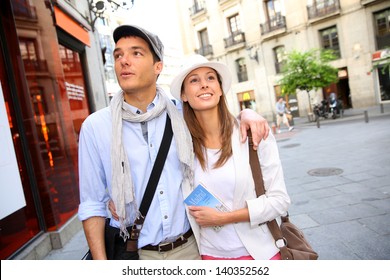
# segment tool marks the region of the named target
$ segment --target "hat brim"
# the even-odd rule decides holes
[[[176,99],[181,100],[181,90],[183,82],[189,73],[195,69],[204,67],[208,67],[213,69],[220,75],[222,82],[222,88],[225,95],[228,92],[230,88],[232,80],[231,74],[227,66],[221,63],[217,62],[212,62],[208,61],[210,62],[198,63],[186,68],[181,70],[181,72],[172,80],[170,88],[172,94]]]

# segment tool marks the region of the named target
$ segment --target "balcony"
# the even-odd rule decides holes
[[[201,55],[204,56],[209,56],[213,55],[213,50],[212,45],[204,45],[206,46],[201,46],[200,48],[195,50],[196,53]]]
[[[224,39],[225,48],[227,49],[231,49],[231,48],[235,49],[240,47],[244,47],[245,40],[245,36],[244,32],[238,31],[239,32],[232,33],[229,37],[225,38]]]
[[[47,61],[45,60],[35,60],[25,59],[23,60],[25,71],[28,72],[48,72],[48,68]]]
[[[206,13],[206,8],[204,2],[195,2],[195,4],[189,8],[190,14],[191,17],[195,17]]]
[[[315,19],[327,17],[335,14],[340,12],[340,8],[339,1],[337,0],[322,0],[324,1],[316,2],[315,5],[311,5],[313,6],[307,6],[307,11],[309,20],[311,19]]]
[[[279,15],[274,17],[262,24],[260,24],[261,34],[263,35],[277,30],[286,28],[286,23],[285,16],[284,16]]]
[[[36,7],[34,7],[25,2],[19,1],[13,1],[13,3],[12,3],[14,15],[17,17],[22,18],[33,20],[37,20],[37,18]]]
[[[368,6],[372,4],[381,3],[379,2],[383,2],[386,0],[361,0],[361,4],[364,6]]]

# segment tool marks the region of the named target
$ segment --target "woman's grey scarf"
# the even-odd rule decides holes
[[[123,106],[124,100],[123,92],[121,91],[114,96],[110,103],[112,119],[112,136],[111,151],[112,173],[112,199],[115,205],[117,214],[118,214],[120,223],[120,234],[124,240],[129,239],[129,234],[126,227],[134,222],[130,220],[130,213],[126,213],[126,205],[130,203],[131,211],[134,211],[136,218],[140,216],[137,203],[135,200],[134,189],[131,173],[131,167],[123,145],[122,132],[122,120],[132,122],[142,122],[151,120],[157,117],[166,111],[171,119],[173,134],[176,144],[178,156],[181,163],[183,175],[183,184],[188,184],[193,185],[193,164],[194,156],[191,136],[181,114],[169,98],[161,88],[157,87],[158,102],[153,109],[143,114],[135,114]]]

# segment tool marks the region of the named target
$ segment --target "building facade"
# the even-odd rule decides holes
[[[176,2],[180,7],[183,44],[185,54],[201,53],[210,59],[226,63],[234,75],[232,89],[227,95],[230,108],[235,114],[244,108],[254,108],[271,122],[275,117],[275,105],[277,98],[281,93],[278,82],[282,76],[281,70],[287,54],[293,50],[303,52],[313,49],[333,49],[338,57],[329,64],[339,69],[339,82],[311,93],[302,92],[290,93],[286,99],[294,116],[307,116],[311,111],[309,107],[327,98],[331,92],[335,92],[342,101],[345,109],[367,107],[390,101],[390,85],[389,68],[384,65],[390,64],[390,1],[380,0],[306,0],[289,1],[285,0],[216,0],[210,1],[189,0]]]
[[[42,258],[53,248],[59,248],[72,236],[65,228],[75,220],[79,203],[77,150],[79,133],[82,122],[90,113],[108,105],[108,97],[106,93],[102,54],[98,38],[95,34],[87,1],[4,0],[0,2],[1,19],[0,24],[1,51],[0,56],[0,170],[0,259],[11,259],[20,257],[27,247],[40,239],[47,240],[48,246],[23,258]]]

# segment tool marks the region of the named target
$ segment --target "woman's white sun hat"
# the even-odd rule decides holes
[[[187,58],[184,63],[181,67],[179,72],[172,81],[170,88],[171,93],[176,99],[181,100],[181,90],[183,82],[186,77],[189,73],[195,69],[202,67],[209,67],[217,71],[221,78],[222,82],[222,88],[225,95],[229,90],[231,85],[232,79],[231,73],[226,65],[219,62],[213,62],[209,60],[203,56],[199,55],[194,55]]]

